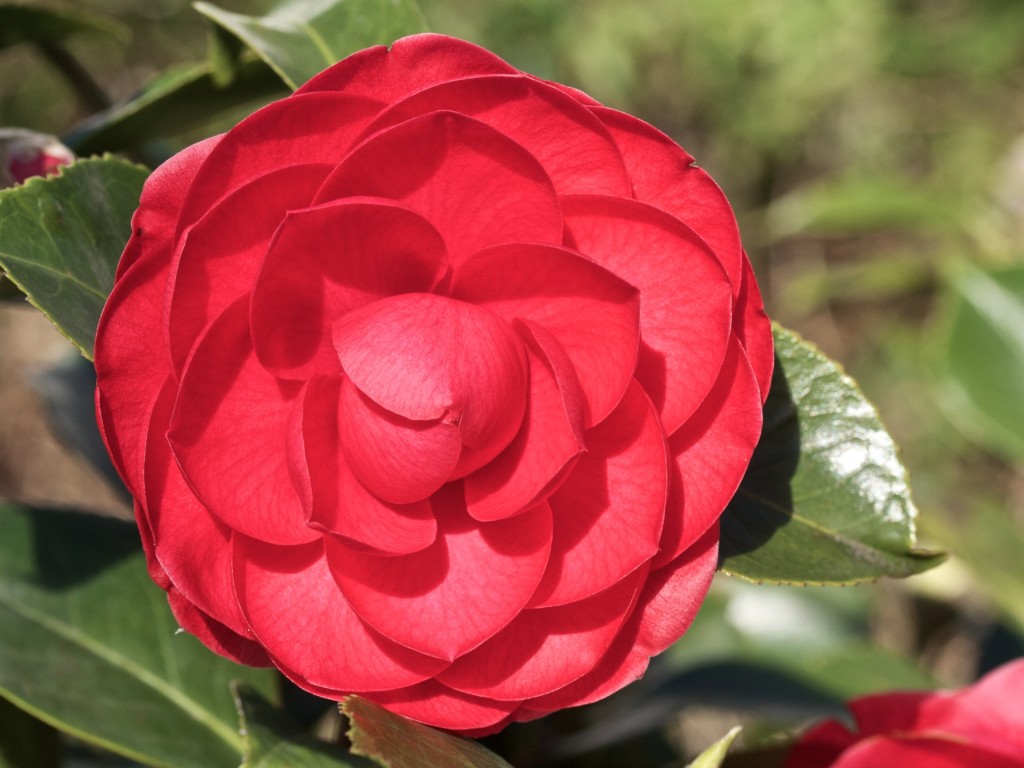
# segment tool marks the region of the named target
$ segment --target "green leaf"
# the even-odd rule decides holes
[[[948,279],[951,295],[942,332],[942,394],[952,420],[970,437],[985,445],[1017,459],[1024,458],[1024,267],[1017,266],[989,272],[965,265]]]
[[[174,767],[238,765],[243,742],[236,730],[236,712],[228,683],[240,678],[269,693],[277,680],[271,670],[243,668],[212,653],[190,635],[179,632],[163,592],[150,581],[134,524],[109,518],[0,504],[0,694],[36,717],[79,738],[148,764]]]
[[[57,176],[31,179],[24,185],[0,191],[0,266],[36,307],[90,360],[99,316],[112,287],[116,265],[130,234],[130,222],[148,172],[142,167],[109,157],[79,161],[67,167]]]
[[[421,11],[413,0],[286,0],[264,17],[256,17],[230,12],[206,2],[195,2],[194,7],[213,22],[240,39],[270,65],[288,87],[294,89],[316,74],[353,52],[377,44],[388,44],[405,35],[425,31],[426,27]]]
[[[741,729],[740,725],[733,728],[724,736],[704,751],[692,762],[688,766],[688,768],[719,768],[724,760],[726,754]]]
[[[945,555],[915,550],[915,519],[917,514],[896,449],[873,408],[848,376],[832,361],[795,334],[775,326],[776,370],[766,405],[763,434],[739,490],[721,520],[720,566],[724,572],[758,581],[809,584],[846,584],[888,576],[908,576],[939,564]]]
[[[249,56],[235,63],[234,76],[229,80],[214,75],[214,65],[209,63],[170,70],[147,85],[145,90],[130,101],[98,114],[79,124],[61,140],[79,155],[119,150],[136,147],[148,141],[171,137],[192,129],[205,128],[216,118],[246,105],[258,104],[288,94],[279,79],[262,61]]]
[[[848,178],[802,188],[775,201],[767,212],[768,227],[772,237],[778,239],[806,233],[846,233],[893,229],[908,229],[945,234],[962,226],[962,211],[946,193],[933,191],[894,176]]]
[[[368,700],[358,696],[348,696],[341,704],[342,712],[349,717],[351,726],[348,733],[353,753],[368,757],[384,768],[510,768],[508,763],[476,742],[459,738],[394,714]]]
[[[52,728],[0,697],[0,768],[57,768],[61,767],[62,747],[58,733]]]
[[[126,40],[130,33],[126,27],[110,19],[67,7],[40,7],[18,4],[0,5],[0,49],[23,42],[52,44],[68,36],[79,33],[99,33]]]
[[[373,765],[366,760],[346,754],[340,747],[322,742],[300,733],[300,729],[291,722],[285,713],[271,705],[259,692],[247,685],[232,685],[240,721],[240,731],[243,735],[244,757],[241,768],[360,768]]]
[[[957,558],[969,568],[988,598],[1003,610],[1018,632],[1024,637],[1024,561],[1021,557],[1021,550],[1024,545],[1024,522],[1003,504],[976,497],[968,511],[958,514],[950,510],[937,509],[927,518],[927,531],[939,542],[953,549]]]

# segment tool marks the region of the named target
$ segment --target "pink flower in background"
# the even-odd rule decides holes
[[[736,490],[758,439],[773,363],[771,331],[730,208],[718,187],[685,151],[652,127],[575,91],[525,74],[475,45],[425,34],[354,54],[227,132],[187,149],[156,170],[147,183],[96,340],[98,414],[109,450],[133,496],[152,577],[165,589],[180,624],[218,652],[249,664],[273,664],[304,689],[334,698],[357,692],[403,715],[440,727],[476,734],[606,696],[641,675],[650,659],[681,637],[700,606],[716,566],[719,516]]]
[[[790,754],[785,768],[886,768],[890,766],[921,768],[1024,768],[1024,660],[1017,660],[992,671],[973,685],[956,692],[917,692],[880,694],[854,700],[848,705],[858,725],[853,733],[837,721],[829,721],[814,728],[803,736]]]
[[[23,182],[32,177],[49,175],[57,172],[60,167],[74,161],[74,154],[53,136],[22,129],[0,128],[0,188],[8,187]]]

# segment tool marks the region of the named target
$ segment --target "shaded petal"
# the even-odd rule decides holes
[[[590,703],[604,698],[641,677],[648,665],[650,657],[663,651],[682,636],[693,620],[703,601],[711,582],[717,564],[718,546],[717,525],[680,558],[668,566],[649,575],[637,604],[626,624],[616,637],[610,649],[590,673],[562,689],[524,702],[524,709],[531,711],[551,711]]]
[[[731,207],[718,186],[705,171],[693,165],[693,157],[667,136],[648,124],[628,114],[603,107],[593,107],[592,111],[608,128],[617,144],[633,184],[635,198],[668,212],[688,225],[709,245],[728,275],[734,296],[738,295],[741,285],[743,256],[737,223]]]
[[[327,372],[338,369],[338,361],[331,338],[332,323],[344,314],[381,298],[395,294],[431,291],[446,271],[444,242],[434,228],[417,214],[390,201],[371,198],[355,198],[288,213],[271,240],[269,232],[264,239],[266,257],[252,291],[251,325],[255,351],[263,365],[279,376],[304,379],[317,370]]]
[[[430,112],[450,110],[480,121],[515,139],[539,161],[551,179],[558,194],[598,194],[628,197],[632,194],[631,185],[614,140],[599,119],[572,97],[531,76],[515,74],[472,77],[450,80],[420,91],[388,107],[367,129],[369,133]]]
[[[488,249],[473,256],[454,272],[450,296],[484,307],[510,322],[519,319],[528,320],[545,328],[558,340],[575,367],[587,403],[586,422],[588,427],[601,422],[618,404],[631,380],[636,367],[640,330],[641,297],[635,288],[617,276],[571,250],[556,246],[535,244],[512,244]]]
[[[301,501],[290,479],[287,463],[287,437],[288,415],[296,392],[283,391],[277,379],[260,366],[253,352],[248,332],[248,300],[243,296],[214,321],[196,345],[183,373],[168,435],[171,447],[190,487],[205,507],[231,528],[272,543],[295,544],[317,539],[320,535],[307,527]]]
[[[734,334],[718,379],[707,398],[693,416],[669,439],[669,452],[672,457],[670,491],[660,552],[653,563],[656,568],[677,557],[717,521],[735,493],[745,473],[761,433],[763,415],[758,384],[740,344]]]
[[[831,720],[814,727],[803,734],[788,754],[785,768],[824,768],[832,765],[844,750],[859,740],[837,721]]]
[[[310,525],[344,537],[350,544],[392,554],[406,554],[422,550],[435,540],[437,527],[429,501],[425,500],[413,504],[397,505],[385,502],[370,493],[354,476],[341,450],[338,425],[340,377],[317,376],[309,381],[295,402],[289,426],[289,464],[296,487],[300,490]]]
[[[386,410],[412,421],[435,421],[439,419],[458,427],[462,442],[473,451],[469,458],[464,454],[456,475],[471,471],[497,455],[512,440],[520,426],[525,407],[528,379],[528,360],[521,340],[509,325],[484,308],[445,297],[427,294],[408,294],[387,298],[345,315],[334,326],[334,344],[345,372],[362,393]]]
[[[562,242],[562,219],[554,189],[542,166],[525,148],[487,125],[453,112],[437,112],[415,118],[380,132],[365,141],[342,161],[317,194],[316,203],[352,196],[375,196],[398,200],[418,212],[438,230],[447,244],[450,263],[456,265],[473,253],[487,246],[512,242]]]
[[[516,70],[494,54],[469,42],[437,34],[419,34],[398,39],[390,47],[376,46],[357,52],[319,74],[300,87],[296,93],[342,90],[350,94],[380,99],[390,103],[422,88],[465,76],[491,74],[515,74]]]
[[[132,235],[120,260],[115,275],[115,280],[119,280],[128,269],[142,257],[155,258],[166,266],[169,262],[174,244],[173,238],[179,213],[187,191],[195,175],[210,153],[223,137],[218,135],[189,146],[174,155],[155,169],[146,180],[143,187],[138,208],[132,218]]]
[[[297,684],[341,692],[372,691],[414,684],[435,674],[446,666],[446,662],[416,653],[382,637],[364,624],[351,608],[332,577],[319,542],[293,547],[280,547],[236,535],[234,551],[234,572],[238,599],[254,633],[271,654],[288,670],[301,671]]]
[[[237,633],[200,610],[185,598],[176,589],[172,588],[168,591],[169,604],[182,629],[196,636],[209,648],[221,655],[237,663],[251,666],[266,667],[273,666],[273,662],[260,644]]]
[[[736,304],[733,329],[743,346],[759,386],[762,404],[766,401],[769,392],[774,364],[774,354],[771,322],[764,310],[762,298],[749,260],[745,258],[742,285]]]
[[[439,529],[437,542],[422,552],[399,557],[386,557],[358,552],[329,537],[325,538],[328,563],[352,606],[367,623],[392,640],[422,652],[450,660],[464,654],[501,630],[522,610],[538,584],[548,559],[551,539],[551,510],[545,503],[511,519],[480,525],[467,516],[462,503],[460,484],[452,484],[433,497]]]
[[[585,449],[583,422],[583,394],[574,368],[563,348],[543,327],[525,321],[520,327],[530,359],[530,394],[520,431],[509,446],[491,462],[465,478],[464,485],[467,508],[473,518],[483,523],[512,516],[544,500],[557,489]]]
[[[473,696],[452,690],[433,680],[427,680],[421,684],[397,690],[375,693],[369,698],[395,713],[434,727],[458,731],[474,729],[486,729],[504,720],[516,707],[516,702],[503,702]]]
[[[660,210],[634,201],[603,197],[568,197],[563,202],[568,239],[583,253],[639,289],[641,298],[639,315],[641,347],[635,376],[657,406],[666,434],[670,434],[697,408],[714,382],[726,350],[732,322],[732,299],[728,278],[704,242],[685,224]]]
[[[438,681],[456,690],[505,701],[518,701],[539,696],[565,686],[589,672],[602,658],[631,611],[647,573],[643,567],[606,590],[583,600],[555,608],[523,610],[506,628],[473,651],[457,660],[437,677]]]
[[[296,165],[313,164],[337,164],[348,152],[353,142],[384,104],[375,98],[335,93],[296,94],[265,106],[240,122],[223,137],[197,172],[181,207],[176,230],[178,234],[202,217],[223,195],[268,172]]]
[[[337,418],[344,460],[354,476],[373,494],[386,501],[397,504],[406,504],[427,498],[448,481],[459,459],[462,445],[458,424],[445,418],[432,421],[412,421],[390,412],[372,402],[345,377],[341,385]]]
[[[619,581],[651,558],[657,551],[664,518],[668,476],[665,440],[652,405],[635,381],[618,407],[609,418],[586,434],[587,451],[560,488],[549,500],[554,514],[554,532],[551,557],[546,573],[530,603],[531,608],[561,605],[588,597]]]
[[[183,233],[171,269],[167,303],[167,330],[175,369],[179,374],[196,339],[209,322],[239,297],[251,291],[271,238],[289,209],[305,206],[331,167],[320,165],[300,165],[269,172],[232,191],[215,205],[197,222]]]
[[[166,437],[176,393],[170,381],[162,390],[155,406],[146,445],[146,494],[145,501],[150,529],[155,543],[153,552],[182,598],[239,635],[245,635],[248,628],[235,599],[231,568],[231,531],[203,507],[186,484],[172,455]]]

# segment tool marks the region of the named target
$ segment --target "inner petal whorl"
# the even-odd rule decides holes
[[[462,455],[449,480],[460,477],[489,462],[509,444],[517,432],[524,414],[529,378],[528,358],[518,336],[507,323],[486,309],[473,304],[433,294],[411,293],[387,297],[343,316],[333,327],[334,346],[344,371],[356,389],[377,406],[404,419],[422,422],[440,421],[457,427],[462,445]]]

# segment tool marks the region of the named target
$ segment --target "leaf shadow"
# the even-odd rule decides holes
[[[25,512],[31,516],[30,530],[33,552],[34,582],[47,589],[64,590],[87,582],[125,559],[141,552],[138,530],[134,523],[85,512],[39,508],[27,508]]]
[[[792,519],[793,501],[791,483],[800,461],[801,443],[798,411],[780,359],[776,354],[771,388],[763,409],[764,417],[762,433],[746,473],[735,495],[721,517],[721,537],[719,555],[719,568],[728,558],[756,550]]]

